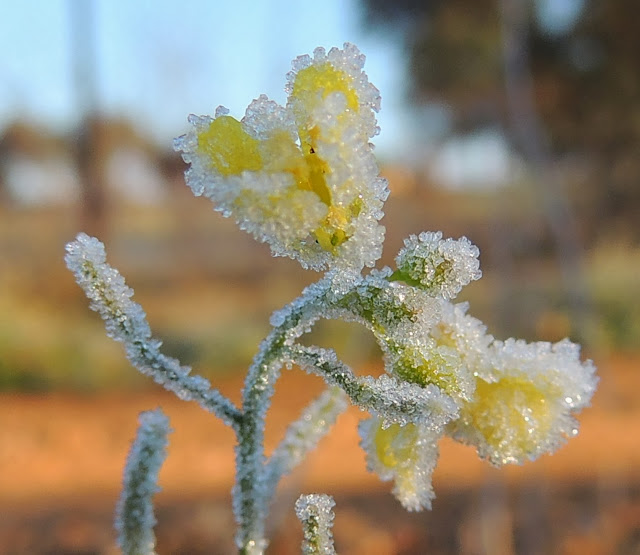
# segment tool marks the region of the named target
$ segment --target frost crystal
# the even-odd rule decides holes
[[[339,387],[345,391],[353,403],[365,410],[379,414],[384,419],[385,425],[396,424],[419,423],[429,429],[440,429],[447,422],[458,415],[457,404],[437,387],[429,385],[423,387],[385,375],[377,379],[367,376],[362,377],[354,375],[350,368],[338,360],[336,355],[333,351],[311,347],[297,346],[289,350],[291,361],[299,365],[307,371],[321,376],[328,383]]]
[[[359,274],[364,266],[372,266],[381,254],[384,229],[378,222],[382,216],[382,206],[388,195],[386,181],[380,177],[369,139],[378,132],[374,113],[379,109],[380,98],[377,89],[371,85],[362,69],[364,58],[354,45],[345,44],[344,49],[316,50],[313,58],[305,55],[293,61],[293,70],[287,77],[288,103],[283,108],[263,95],[251,103],[241,121],[233,119],[224,108],[218,108],[215,118],[191,116],[192,129],[174,142],[190,167],[186,174],[187,182],[196,195],[208,196],[225,216],[233,216],[241,227],[259,240],[270,243],[274,255],[294,257],[305,267],[317,269],[332,268],[336,289],[346,290],[352,276]]]
[[[81,233],[74,242],[67,244],[65,261],[68,267],[75,275],[76,280],[91,301],[90,308],[99,313],[105,322],[106,329],[109,336],[125,345],[127,356],[133,365],[142,373],[150,376],[158,383],[184,400],[195,400],[206,410],[214,413],[231,425],[235,427],[239,414],[237,408],[217,391],[211,388],[209,383],[205,378],[190,375],[190,368],[183,366],[175,359],[163,355],[160,351],[161,342],[153,338],[143,310],[140,305],[131,300],[133,293],[119,272],[107,264],[104,246],[99,240]]]
[[[439,295],[446,299],[454,298],[466,284],[481,277],[478,258],[479,250],[465,237],[455,240],[449,238],[443,241],[441,232],[423,232],[417,238],[414,234],[404,241],[405,245],[396,257],[397,269],[391,279],[405,282],[428,291],[434,295]]]
[[[156,522],[153,510],[152,497],[158,491],[157,478],[159,470],[166,457],[167,436],[170,431],[168,418],[159,410],[140,413],[138,431],[129,453],[124,473],[123,490],[117,506],[115,526],[118,536],[118,544],[124,554],[154,555],[155,539],[153,528]]]
[[[333,541],[332,528],[334,516],[332,509],[335,505],[334,499],[327,495],[317,494],[301,495],[295,505],[296,513],[303,526],[304,539],[302,545],[302,552],[306,555],[335,555],[335,550]]]
[[[508,463],[520,463],[535,459],[544,453],[555,451],[568,438],[576,435],[578,424],[572,415],[588,405],[597,385],[594,368],[592,361],[580,362],[578,346],[566,340],[553,344],[542,342],[529,344],[520,340],[509,339],[505,342],[495,341],[490,349],[490,366],[477,377],[475,394],[472,400],[462,406],[459,420],[452,422],[449,431],[454,438],[476,446],[480,455],[496,465]]]
[[[345,411],[348,406],[348,399],[344,392],[338,387],[332,387],[323,392],[303,413],[299,419],[290,425],[283,440],[274,451],[269,460],[266,472],[266,482],[274,487],[282,476],[288,473],[303,460],[306,455],[310,452],[327,433],[334,423],[339,415]]]
[[[438,458],[438,450],[437,443],[443,432],[415,424],[407,424],[403,426],[396,424],[386,427],[383,420],[376,416],[361,422],[359,428],[361,439],[361,445],[366,454],[367,466],[370,471],[375,472],[382,481],[394,480],[393,493],[405,508],[412,511],[431,508],[431,501],[435,496],[431,482],[431,477]]]
[[[429,334],[435,341],[437,345],[452,348],[458,353],[466,367],[474,374],[482,373],[488,364],[489,347],[495,339],[486,332],[486,326],[479,320],[467,314],[468,303],[453,304],[447,301],[441,301],[439,310],[440,320],[429,330]]]

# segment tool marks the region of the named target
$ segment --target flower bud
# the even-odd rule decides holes
[[[393,281],[401,281],[427,291],[434,296],[440,296],[446,299],[453,299],[465,285],[482,277],[479,268],[479,250],[465,236],[457,240],[450,239],[442,240],[442,232],[423,232],[418,236],[412,235],[404,241],[405,246],[396,256],[397,271],[389,278]]]

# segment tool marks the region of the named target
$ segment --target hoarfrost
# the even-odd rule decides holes
[[[332,528],[334,517],[333,508],[335,504],[334,500],[330,496],[322,494],[309,494],[300,496],[295,505],[296,514],[301,522],[303,527],[304,538],[302,545],[302,552],[306,555],[335,555],[335,550],[333,541]]]
[[[155,553],[155,537],[153,531],[156,521],[153,510],[152,499],[153,495],[158,492],[157,479],[160,468],[166,457],[167,436],[170,431],[168,419],[161,410],[140,413],[138,432],[130,450],[125,468],[122,493],[117,505],[115,527],[118,534],[118,543],[123,553],[132,554],[151,555]]]

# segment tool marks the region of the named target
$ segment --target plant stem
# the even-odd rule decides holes
[[[236,538],[240,555],[262,555],[267,543],[264,534],[264,526],[269,498],[275,487],[266,483],[264,444],[264,429],[265,417],[288,345],[305,332],[321,315],[324,310],[324,300],[329,286],[318,283],[289,305],[280,313],[285,315],[263,342],[248,372],[243,393],[242,416],[237,430],[236,465],[236,483],[233,489],[233,507],[239,527]]]

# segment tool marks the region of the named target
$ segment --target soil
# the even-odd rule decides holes
[[[602,383],[591,407],[580,416],[581,432],[556,454],[522,466],[496,469],[479,460],[472,449],[444,440],[433,484],[437,495],[432,512],[405,513],[390,493],[390,487],[367,472],[356,429],[360,413],[351,408],[298,471],[284,481],[270,517],[270,554],[299,553],[301,534],[292,506],[300,492],[326,492],[336,497],[335,539],[339,554],[438,554],[461,553],[640,554],[640,359],[636,357],[610,357],[597,363]],[[171,419],[170,453],[160,475],[161,492],[156,496],[158,553],[233,553],[234,524],[229,495],[234,469],[233,434],[212,416],[161,391],[83,396],[75,394],[0,394],[0,554],[117,554],[112,523],[113,508],[119,492],[122,469],[140,411],[161,406]],[[267,448],[275,446],[286,425],[323,386],[320,382],[295,370],[283,374],[267,426]],[[240,378],[225,378],[218,387],[237,402],[241,385]]]

